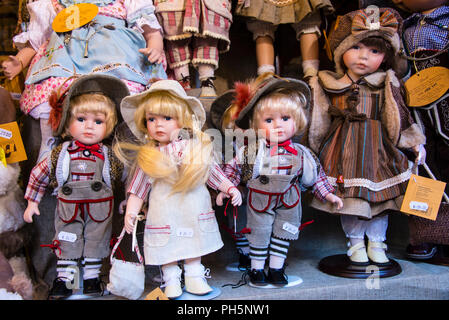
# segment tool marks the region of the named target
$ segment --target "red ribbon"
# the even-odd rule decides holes
[[[119,241],[117,237],[113,236],[110,241],[110,247],[113,248],[118,241]],[[121,257],[121,260],[124,261],[125,261],[124,255],[123,254],[119,246],[117,246],[116,252],[118,252]]]
[[[57,240],[53,240],[52,244],[44,244],[39,246],[42,247],[48,247],[54,251],[57,250],[59,251],[59,257],[61,254],[60,243],[61,242]]]
[[[99,144],[87,145],[84,144],[78,141],[75,141],[75,144],[82,150],[87,150],[89,151],[96,156],[104,161],[104,156],[100,153],[99,152],[101,148]]]
[[[295,155],[299,154],[298,153],[297,150],[292,147],[291,146],[291,140],[287,140],[279,144],[274,144],[272,149],[270,153],[271,156],[275,155],[279,147],[283,147],[286,150]],[[270,147],[270,143],[267,143],[267,147]]]

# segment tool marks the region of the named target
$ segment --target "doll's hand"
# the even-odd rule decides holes
[[[136,222],[136,218],[137,214],[128,212],[125,214],[124,225],[125,229],[128,234],[131,234],[133,231],[134,225]]]
[[[335,195],[331,193],[330,193],[324,198],[328,201],[337,206],[337,210],[339,210],[343,208],[343,203],[342,199]]]
[[[148,61],[151,63],[155,63],[159,64],[163,62],[164,54],[165,53],[161,50],[157,48],[142,48],[144,49],[139,49],[139,52],[142,53],[148,57]]]
[[[223,199],[229,198],[229,195],[224,192],[220,192],[217,196],[216,199],[216,203],[218,206],[222,206],[224,203]]]
[[[38,208],[38,204],[39,203],[28,200],[28,205],[24,213],[23,217],[26,223],[31,223],[33,222],[32,218],[34,214],[39,215],[40,215],[40,212]]]
[[[242,196],[240,192],[237,187],[234,186],[229,188],[227,193],[231,196],[231,200],[232,204],[236,207],[241,205],[242,203]]]
[[[2,63],[2,67],[5,75],[8,79],[9,80],[11,80],[21,72],[23,68],[22,64],[18,58],[14,56],[9,56],[7,60],[6,60]]]
[[[419,146],[415,146],[412,148],[416,156],[415,162],[417,165],[421,165],[425,163],[426,155],[426,151],[423,145],[417,145]]]

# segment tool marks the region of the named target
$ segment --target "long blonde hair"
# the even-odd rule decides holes
[[[186,147],[183,151],[184,155],[181,162],[179,163],[159,150],[157,141],[151,137],[147,137],[147,141],[143,146],[125,142],[119,142],[114,146],[114,150],[119,158],[128,165],[135,163],[150,177],[154,179],[164,179],[173,184],[172,193],[180,192],[184,193],[189,190],[200,184],[204,184],[207,180],[209,175],[209,169],[212,158],[212,143],[210,137],[202,131],[198,122],[188,104],[182,99],[166,91],[156,91],[148,94],[138,103],[138,107],[134,115],[134,119],[137,129],[143,133],[147,134],[147,114],[151,114],[167,116],[171,117],[177,120],[179,127],[183,129],[182,133],[188,132],[191,137],[187,137],[188,141]],[[126,150],[136,151],[130,158]]]

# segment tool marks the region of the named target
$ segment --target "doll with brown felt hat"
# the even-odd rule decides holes
[[[449,44],[449,4],[447,0],[422,1],[418,0],[392,0],[396,5],[409,13],[409,17],[404,22],[403,43],[408,62],[411,75],[428,72],[435,74],[433,70],[443,69],[447,70],[449,66],[449,56],[447,52]],[[433,99],[428,101],[420,107],[410,107],[413,117],[425,133],[427,138],[425,147],[427,153],[426,162],[431,172],[421,169],[418,174],[426,176],[434,175],[436,179],[448,183],[449,181],[449,168],[447,164],[449,160],[449,92],[442,92]],[[413,216],[409,216],[409,244],[406,250],[407,256],[414,259],[427,260],[435,256],[445,256],[447,261],[449,253],[449,205],[444,198],[437,216],[437,220],[433,221]],[[444,192],[449,195],[449,188],[447,184]]]
[[[351,263],[363,265],[370,262],[384,264],[390,262],[385,253],[387,248],[385,244],[389,210],[399,210],[412,171],[413,163],[409,161],[403,151],[408,150],[415,152],[421,162],[425,155],[422,145],[425,141],[425,137],[410,115],[401,94],[401,84],[394,73],[404,65],[398,55],[401,45],[399,35],[401,31],[401,19],[395,10],[380,7],[378,16],[371,16],[369,11],[361,10],[353,11],[343,16],[329,38],[334,57],[336,72],[322,71],[310,82],[314,93],[309,132],[309,144],[319,157],[332,185],[337,188],[337,195],[343,198],[344,208],[338,212],[328,205],[313,200],[311,206],[320,210],[340,215],[343,229],[348,240],[349,249],[347,253]],[[365,245],[365,236],[368,237],[368,249]]]

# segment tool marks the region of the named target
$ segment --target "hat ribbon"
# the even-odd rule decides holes
[[[353,35],[358,35],[364,32],[378,30],[390,36],[392,36],[397,32],[399,23],[398,21],[392,12],[388,10],[384,11],[377,21],[372,21],[372,17],[367,15],[366,11],[360,10],[353,19],[351,30]]]

